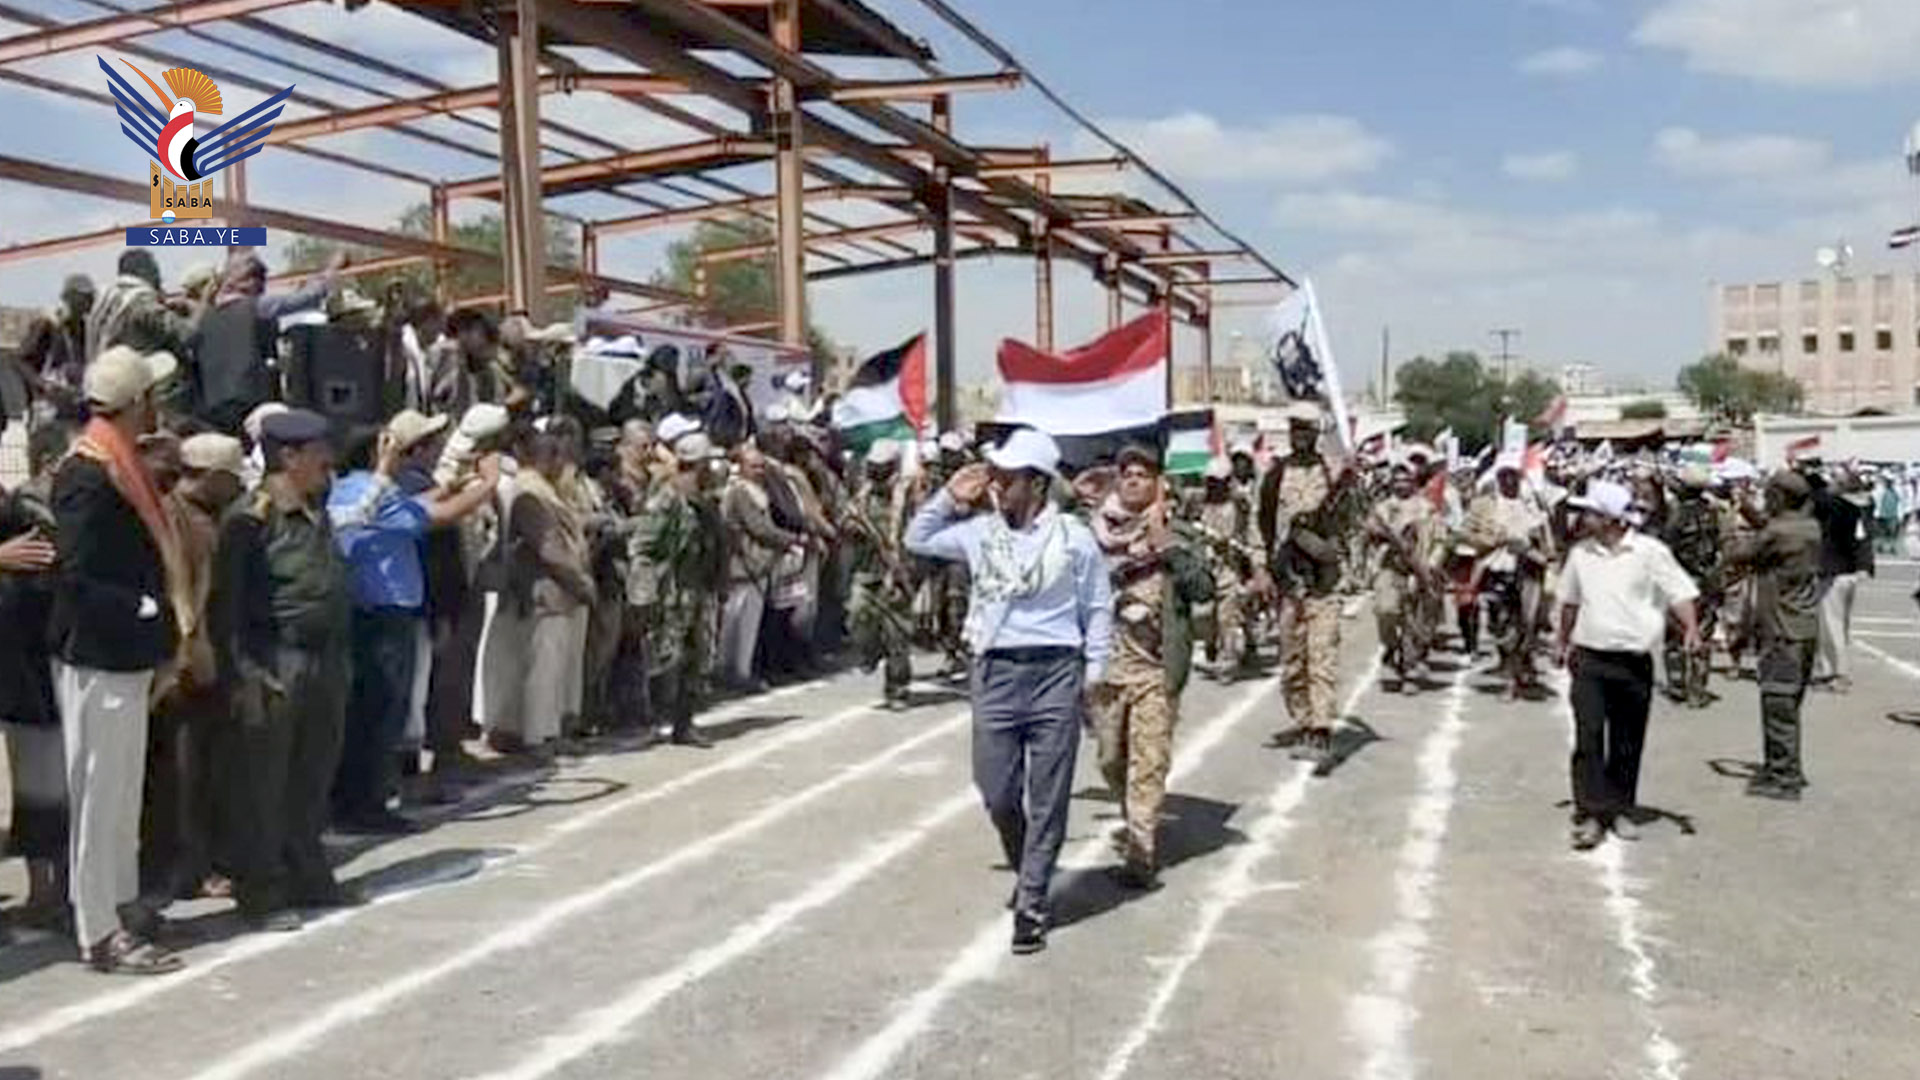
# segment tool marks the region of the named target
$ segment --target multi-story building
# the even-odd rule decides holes
[[[1869,408],[1900,412],[1920,411],[1920,275],[1883,273],[1870,276],[1825,276],[1796,282],[1717,285],[1712,289],[1712,352],[1724,352],[1748,367],[1782,373],[1798,380],[1805,390],[1805,407],[1812,412],[1846,414]]]

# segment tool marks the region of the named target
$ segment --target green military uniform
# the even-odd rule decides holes
[[[244,914],[257,917],[283,908],[334,903],[340,895],[320,839],[329,817],[330,790],[341,749],[349,671],[348,636],[351,616],[349,576],[324,509],[280,493],[270,476],[267,484],[228,516],[223,526],[214,587],[215,632],[224,681],[234,692],[235,715],[217,771],[226,784],[224,805],[231,841],[236,897]]]
[[[1697,604],[1700,645],[1690,652],[1684,648],[1676,626],[1669,628],[1665,653],[1665,660],[1670,696],[1699,709],[1711,703],[1708,687],[1713,635],[1723,595],[1720,574],[1722,536],[1720,511],[1705,495],[1704,484],[1699,477],[1688,477],[1685,493],[1670,509],[1663,538],[1682,568],[1694,579],[1701,593]]]
[[[910,653],[912,632],[911,591],[901,540],[901,515],[894,498],[894,487],[890,474],[871,475],[855,498],[854,515],[853,589],[849,607],[851,629],[859,661],[865,668],[884,663],[884,694],[889,705],[905,704],[912,675]]]
[[[1820,562],[1822,539],[1820,525],[1803,506],[1778,510],[1772,520],[1732,554],[1735,561],[1752,570],[1756,584],[1754,611],[1765,762],[1748,790],[1756,794],[1795,798],[1806,783],[1801,760],[1800,710],[1811,678],[1817,649],[1822,592]],[[1786,482],[1797,482],[1804,494],[1804,481],[1790,476]]]
[[[675,731],[683,731],[692,716],[691,694],[699,679],[700,641],[698,626],[703,605],[697,574],[702,545],[699,517],[693,502],[670,483],[656,483],[649,492],[629,532],[627,551],[628,574],[626,602],[646,622],[648,638],[645,676],[651,684],[650,702],[658,712],[654,720],[668,720]]]

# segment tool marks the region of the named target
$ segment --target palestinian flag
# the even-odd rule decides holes
[[[1203,473],[1220,449],[1212,409],[1170,413],[1165,418],[1164,471],[1173,476],[1196,476]]]
[[[833,408],[832,421],[847,448],[862,455],[876,440],[916,441],[927,419],[926,336],[922,334],[897,347],[867,359],[855,373],[846,391]]]

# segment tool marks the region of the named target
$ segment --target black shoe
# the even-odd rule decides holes
[[[1755,776],[1746,786],[1746,795],[1782,801],[1801,801],[1801,786],[1769,776]]]
[[[670,740],[673,745],[702,749],[711,749],[714,745],[711,739],[702,733],[697,728],[689,727],[674,732]]]
[[[1046,924],[1043,918],[1017,912],[1014,916],[1014,926],[1011,949],[1014,955],[1031,955],[1046,949]]]
[[[420,826],[412,820],[383,807],[376,811],[351,814],[342,818],[338,825],[341,831],[349,834],[390,836],[407,835],[420,831]]]
[[[1131,891],[1148,892],[1157,890],[1160,886],[1156,869],[1144,863],[1130,860],[1121,865],[1110,869],[1110,875],[1114,881],[1122,887]]]
[[[1578,820],[1573,824],[1570,839],[1571,847],[1576,851],[1587,851],[1597,847],[1605,840],[1606,828],[1597,818],[1586,817]]]
[[[304,926],[304,920],[299,913],[291,909],[281,909],[264,913],[244,916],[245,922],[250,930],[263,933],[284,933],[298,931]]]

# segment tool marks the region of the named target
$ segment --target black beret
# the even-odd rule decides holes
[[[326,417],[306,409],[291,409],[285,412],[275,413],[265,418],[261,425],[261,440],[284,446],[296,446],[328,440],[331,434],[331,423]]]

